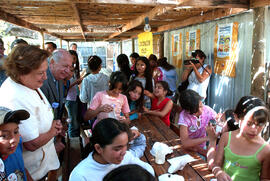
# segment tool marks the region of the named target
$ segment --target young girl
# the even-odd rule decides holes
[[[130,133],[127,125],[120,122],[114,119],[108,118],[103,120],[102,120],[94,127],[92,137],[90,138],[91,148],[90,146],[91,151],[87,158],[82,161],[75,167],[70,176],[70,181],[76,181],[80,180],[89,181],[95,180],[96,181],[102,181],[103,177],[112,170],[120,166],[130,164],[137,164],[145,169],[153,175],[154,175],[154,170],[149,164],[142,161],[138,158],[133,156],[127,149],[128,142],[130,137]]]
[[[146,95],[150,97],[152,100],[152,105],[151,110],[145,109],[145,113],[148,114],[159,116],[162,120],[167,126],[170,126],[170,113],[173,106],[173,101],[166,97],[167,96],[173,95],[169,88],[168,83],[164,81],[158,81],[156,84],[154,92],[154,94],[151,93],[147,91],[145,91]]]
[[[152,78],[151,70],[149,62],[149,60],[145,57],[140,56],[140,57],[137,58],[135,63],[134,78],[133,76],[132,80],[137,80],[141,82],[145,90],[150,91],[148,92],[153,92],[153,88],[154,82]],[[147,97],[145,97],[145,105],[147,108],[151,108],[151,102],[149,98]]]
[[[184,90],[180,95],[179,101],[183,110],[180,114],[178,123],[180,126],[180,138],[184,149],[195,151],[204,156],[206,156],[207,151],[206,148],[206,143],[209,139],[206,133],[206,129],[210,120],[215,119],[217,114],[214,110],[207,106],[202,104],[202,97],[196,92],[192,90]]]
[[[134,80],[130,82],[127,90],[125,93],[126,97],[127,97],[130,109],[131,112],[129,113],[130,119],[131,120],[138,119],[140,114],[143,110],[144,95],[143,97],[143,95],[144,89],[141,83],[142,82],[136,81],[138,80]]]
[[[126,88],[127,82],[126,76],[122,73],[118,71],[117,72],[113,72],[110,77],[109,86],[109,90],[98,92],[93,98],[88,109],[85,114],[84,117],[85,120],[89,120],[94,119],[96,116],[97,118],[93,126],[99,121],[105,118],[111,117],[127,123],[129,123],[129,113],[130,111],[127,99],[127,97],[120,93]],[[121,111],[122,112],[124,116],[120,116]]]
[[[250,180],[254,181],[261,180],[270,180],[270,174],[269,170],[270,166],[270,145],[266,143],[260,135],[261,132],[266,124],[269,120],[269,110],[265,106],[262,100],[258,98],[251,96],[246,96],[239,100],[243,103],[240,105],[242,108],[242,112],[237,114],[239,121],[239,127],[240,129],[222,134],[221,139],[219,143],[214,165],[212,170],[218,180],[231,180],[235,181]]]
[[[153,78],[155,83],[158,81],[164,80],[163,79],[163,74],[161,70],[158,66],[158,62],[157,57],[153,54],[152,54],[148,57],[151,69]]]

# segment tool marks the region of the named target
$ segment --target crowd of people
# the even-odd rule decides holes
[[[145,180],[154,180],[155,174],[151,165],[140,160],[145,150],[146,144],[146,137],[135,127],[129,126],[133,120],[138,119],[145,115],[152,115],[156,116],[169,127],[171,123],[170,116],[174,104],[179,104],[182,110],[179,116],[178,124],[180,129],[179,134],[183,148],[195,152],[208,162],[209,167],[218,180],[265,180],[270,179],[270,145],[262,138],[260,134],[265,125],[269,123],[269,110],[262,100],[253,96],[246,96],[240,99],[235,109],[228,110],[222,114],[218,114],[210,107],[205,104],[208,86],[212,71],[211,66],[205,63],[207,57],[202,50],[194,51],[190,60],[185,63],[184,70],[182,74],[182,84],[188,83],[185,89],[181,84],[178,88],[178,75],[174,66],[169,63],[166,57],[158,58],[153,54],[148,57],[140,56],[136,53],[132,53],[129,58],[126,54],[118,54],[117,61],[120,70],[112,73],[110,77],[100,72],[102,62],[101,58],[92,54],[88,59],[89,72],[81,77],[80,63],[76,44],[72,44],[72,50],[57,49],[56,43],[46,41],[44,50],[32,45],[21,39],[14,41],[11,53],[7,56],[4,55],[4,43],[0,38],[0,98],[0,180],[13,178],[27,180],[57,180],[56,171],[60,166],[65,145],[66,132],[69,137],[80,137],[80,124],[89,124],[92,134],[84,150],[85,157],[72,171],[69,180],[119,180],[127,178],[137,180],[141,177]],[[174,99],[179,94],[179,100]]]

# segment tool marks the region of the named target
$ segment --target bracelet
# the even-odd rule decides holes
[[[217,166],[215,166],[214,168],[213,166],[212,173],[213,173],[216,178],[217,176],[217,174],[221,171],[222,171],[221,167]]]

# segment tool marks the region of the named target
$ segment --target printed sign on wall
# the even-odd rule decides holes
[[[197,50],[195,49],[200,49],[200,29],[195,30],[197,31],[192,31],[186,32],[186,58],[189,58],[191,55],[192,51]]]
[[[182,33],[178,33],[180,34],[176,34],[172,35],[172,54],[173,62],[172,62],[175,67],[180,68],[181,68],[182,64],[182,58],[183,52],[182,54],[183,49],[182,38]]]
[[[150,54],[153,54],[153,37],[152,32],[143,32],[138,35],[138,39],[139,53],[140,56],[144,56],[149,57]]]
[[[238,24],[239,23],[235,22],[233,23],[225,24],[216,26],[215,36],[214,49],[214,62],[215,60],[214,71],[217,75],[218,74],[231,77],[235,77],[235,67],[238,55],[237,56],[238,36]]]

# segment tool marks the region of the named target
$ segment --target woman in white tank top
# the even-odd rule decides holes
[[[204,64],[204,62],[206,58],[206,56],[203,51],[199,50],[194,50],[196,51],[192,53],[193,58],[195,58],[200,61],[198,62],[200,63],[195,63],[195,64],[190,61],[190,64],[186,65],[185,66],[186,69],[184,71],[182,75],[182,81],[185,81],[187,78],[189,82],[189,84],[187,88],[195,91],[204,99],[207,97],[206,92],[209,82],[212,71],[211,66],[207,64]]]

